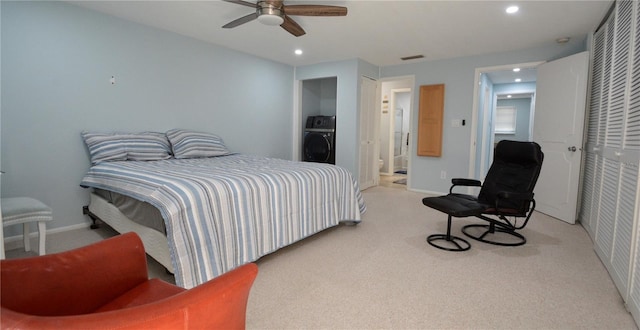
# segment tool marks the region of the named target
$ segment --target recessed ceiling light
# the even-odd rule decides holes
[[[512,98],[512,95],[507,95],[507,98]]]
[[[506,13],[511,14],[513,14],[519,11],[519,7],[517,6],[511,6],[506,8]]]
[[[570,37],[561,37],[563,38],[558,38],[557,37],[556,42],[561,44],[566,43],[570,41]]]
[[[518,72],[522,69],[519,68],[513,68],[513,72]]]
[[[302,55],[303,51],[301,49],[297,49],[293,52],[297,55]]]
[[[516,82],[521,82],[521,79],[520,78],[516,78],[515,81]]]

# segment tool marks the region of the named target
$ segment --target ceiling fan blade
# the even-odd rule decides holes
[[[338,6],[318,5],[284,5],[284,11],[286,15],[309,16],[347,16],[347,8]]]
[[[240,18],[239,18],[224,25],[223,28],[233,28],[235,27],[251,21],[257,19],[258,15],[257,13],[253,13]]]
[[[284,21],[280,26],[287,31],[293,35],[297,37],[304,35],[306,32],[293,20],[286,15],[284,17]]]
[[[224,1],[241,5],[247,6],[253,8],[257,8],[257,4],[244,1],[240,0],[222,0]]]

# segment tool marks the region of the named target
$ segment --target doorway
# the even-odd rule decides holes
[[[495,86],[494,99],[493,105],[491,108],[490,121],[485,124],[490,127],[482,128],[487,130],[490,134],[485,150],[488,152],[481,165],[480,172],[481,177],[485,176],[493,158],[493,154],[496,144],[502,140],[525,141],[533,141],[533,122],[535,107],[535,82],[529,86],[511,86],[511,84],[502,85]],[[516,87],[520,91],[515,93],[505,92],[499,87]]]
[[[410,103],[410,97],[411,93],[410,89],[403,89],[401,90],[392,90],[393,110],[393,116],[389,116],[391,120],[390,127],[392,130],[391,136],[392,140],[391,143],[393,151],[392,159],[390,159],[389,169],[394,173],[407,175],[409,127],[411,110]]]
[[[474,100],[473,122],[477,124],[472,127],[470,163],[469,177],[483,180],[492,162],[495,143],[502,139],[521,140],[531,140],[535,102],[535,96],[537,77],[537,66],[543,62],[536,62],[481,68],[476,69],[476,88]],[[496,124],[500,125],[496,132]],[[500,106],[502,111],[497,111]]]
[[[534,114],[532,139],[540,145],[545,155],[545,162],[536,186],[536,210],[568,223],[575,223],[577,217],[579,181],[582,152],[585,109],[588,76],[589,52],[585,51],[548,62],[532,63],[526,67],[536,69],[536,90],[534,99],[536,103]],[[485,124],[493,120],[486,110],[477,105],[488,103],[482,102],[479,98],[488,94],[478,92],[496,88],[487,72],[500,71],[495,69],[491,70],[476,69],[476,82],[474,100],[473,122],[478,124],[472,125],[470,163],[469,176],[480,180],[484,179],[484,175],[482,158],[492,146],[487,144],[487,127],[495,127],[495,123]],[[522,65],[501,66],[501,70],[517,67],[525,67]]]
[[[414,77],[409,77],[403,78],[393,78],[381,82],[381,98],[380,135],[379,163],[380,173],[380,184],[387,187],[407,189],[410,173],[411,127]]]

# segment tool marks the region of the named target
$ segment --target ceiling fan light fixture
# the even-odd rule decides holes
[[[287,32],[296,37],[300,37],[306,33],[304,29],[294,20],[290,18],[290,15],[297,16],[345,16],[348,8],[339,6],[319,5],[284,5],[284,0],[259,0],[255,3],[242,0],[222,0],[224,1],[248,7],[254,8],[255,12],[236,19],[222,26],[222,28],[229,29],[256,20],[265,25],[273,26],[278,25]]]
[[[257,20],[263,24],[272,26],[281,25],[284,21],[285,20],[281,17],[276,15],[266,14],[262,14],[264,15],[258,16]]]
[[[257,20],[263,24],[272,26],[281,25],[284,21],[284,15],[280,8],[277,8],[265,2],[260,2],[257,10],[258,16]]]

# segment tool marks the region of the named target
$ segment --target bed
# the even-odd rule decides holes
[[[92,165],[79,185],[92,189],[90,203],[85,209],[87,213],[105,222],[119,232],[134,231],[141,236],[150,255],[174,273],[178,285],[188,289],[248,262],[254,261],[281,248],[345,221],[357,224],[366,208],[356,180],[347,169],[328,164],[300,162],[230,152],[219,137],[212,134],[185,130],[172,130],[165,133],[81,133],[90,153]],[[159,223],[150,219],[158,216],[147,216],[144,221],[133,219],[136,213],[148,214],[154,211],[163,219]]]

